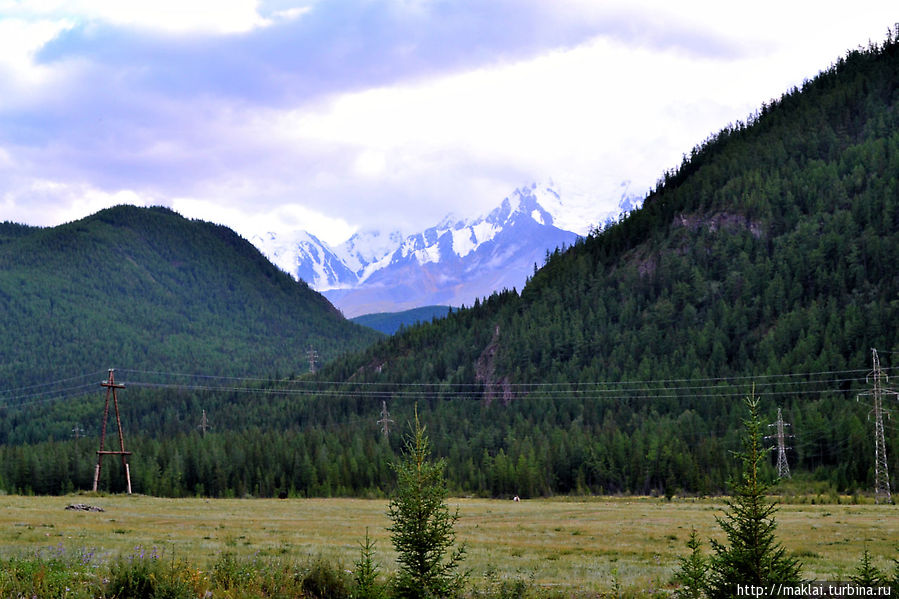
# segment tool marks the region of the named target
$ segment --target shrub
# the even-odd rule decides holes
[[[350,599],[349,586],[345,573],[339,569],[320,559],[315,561],[309,570],[303,578],[301,586],[303,593],[308,597],[316,599]]]

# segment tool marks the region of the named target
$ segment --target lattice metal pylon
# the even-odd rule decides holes
[[[114,380],[114,369],[109,369],[107,381],[101,382],[101,386],[106,387],[106,396],[99,450],[97,452],[98,457],[92,491],[97,492],[102,464],[103,455],[120,455],[126,476],[127,492],[130,496],[132,492],[130,476],[130,469],[126,458],[133,453],[125,450],[124,441],[116,390],[124,388],[124,385],[116,384]],[[119,438],[120,450],[104,450],[109,408],[110,395],[112,395]]]
[[[873,369],[867,376],[867,382],[872,385],[872,391],[860,394],[858,396],[869,395],[873,398],[873,411],[875,424],[875,503],[892,503],[889,479],[883,420],[883,415],[885,411],[882,406],[882,395],[896,395],[896,392],[882,387],[882,383],[889,379],[881,370],[877,349],[872,349]]]
[[[777,422],[768,426],[776,426],[776,432],[775,437],[777,440],[777,448],[778,452],[777,465],[778,478],[791,478],[788,461],[786,455],[785,436],[784,426],[790,426],[789,423],[784,423],[782,416],[781,408],[778,408],[778,413]]]
[[[390,427],[394,422],[390,417],[389,411],[387,410],[386,401],[382,401],[381,418],[377,422],[381,427],[382,433],[385,437],[389,437],[389,431]]]

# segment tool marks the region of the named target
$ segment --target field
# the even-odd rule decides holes
[[[88,551],[101,558],[150,551],[186,559],[204,569],[224,551],[262,560],[278,557],[301,561],[320,557],[349,569],[358,556],[366,528],[376,541],[375,556],[385,574],[395,570],[394,556],[387,531],[386,501],[349,499],[168,499],[143,496],[104,496],[76,495],[65,497],[0,496],[0,557],[58,551]],[[502,579],[531,579],[535,586],[559,590],[606,591],[619,586],[637,592],[666,587],[679,556],[687,554],[685,543],[692,526],[697,529],[707,552],[709,538],[722,538],[714,517],[726,507],[721,500],[642,498],[589,498],[577,500],[560,498],[519,502],[475,499],[450,499],[451,508],[459,508],[458,539],[468,547],[466,564],[476,585],[490,569]],[[867,546],[879,567],[891,571],[899,542],[899,522],[895,506],[828,504],[781,505],[777,514],[779,537],[788,551],[802,559],[805,579],[830,580],[847,579]],[[103,512],[66,511],[66,505],[80,502],[104,508]]]

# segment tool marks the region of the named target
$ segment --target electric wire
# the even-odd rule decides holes
[[[865,385],[868,370],[856,369],[761,375],[741,375],[714,377],[575,382],[511,383],[502,385],[517,397],[531,395],[539,399],[547,399],[576,397],[583,400],[634,401],[685,399],[730,399],[752,393],[760,397],[786,397],[855,393],[863,396],[865,391],[852,388]],[[485,387],[482,383],[446,383],[355,381],[323,381],[312,378],[282,379],[131,369],[115,369],[119,374],[132,375],[119,381],[126,386],[192,392],[209,392],[271,396],[306,396],[367,398],[375,400],[396,399],[426,399],[436,396],[445,399],[476,399],[484,397]],[[87,383],[64,386],[59,385],[95,377],[104,371],[95,372],[12,389],[0,390],[0,408],[21,408],[85,396],[94,385]]]

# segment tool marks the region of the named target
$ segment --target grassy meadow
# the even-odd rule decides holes
[[[145,551],[188,561],[206,569],[225,551],[244,559],[326,560],[349,570],[358,557],[366,529],[376,542],[375,557],[385,577],[395,569],[395,556],[390,543],[385,500],[339,499],[171,499],[142,496],[95,496],[88,494],[63,497],[0,496],[0,557],[84,551],[101,560]],[[475,586],[490,572],[501,579],[529,579],[535,587],[565,591],[607,592],[618,587],[638,594],[666,587],[693,526],[697,529],[707,552],[709,538],[723,538],[714,517],[722,515],[725,505],[720,499],[605,498],[527,500],[522,502],[476,499],[450,499],[450,506],[460,511],[456,537],[468,547],[466,562]],[[784,504],[777,514],[779,537],[788,551],[802,559],[805,579],[847,579],[867,547],[881,568],[892,571],[892,559],[899,556],[899,522],[894,505]],[[103,512],[66,511],[66,505],[80,502],[104,508]]]

